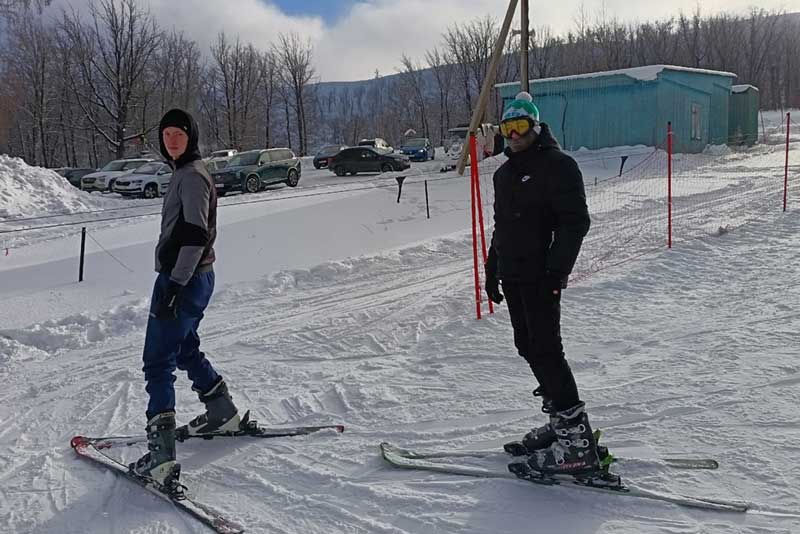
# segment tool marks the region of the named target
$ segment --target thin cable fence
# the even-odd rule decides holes
[[[593,225],[574,271],[577,280],[597,272],[627,263],[666,248],[671,231],[673,245],[727,232],[781,210],[784,190],[790,209],[800,203],[800,123],[789,120],[788,166],[787,170],[787,124],[785,115],[783,121],[774,120],[764,126],[755,146],[728,146],[728,136],[706,138],[705,150],[669,153],[667,124],[659,125],[660,133],[652,135],[653,146],[635,145],[603,148],[589,151],[580,149],[570,152],[582,170]],[[349,182],[312,186],[301,191],[229,201],[220,204],[220,209],[233,207],[398,187],[398,177],[405,177],[404,185],[469,180],[469,167],[464,176],[438,172],[427,166]],[[63,215],[70,220],[52,224],[32,225],[21,228],[8,227],[9,223],[47,220],[59,214],[0,222],[0,234],[13,236],[23,232],[33,235],[69,238],[80,233],[72,227],[158,216],[155,203],[130,207],[143,212],[131,215],[104,217],[123,210],[115,208]],[[487,236],[491,235],[494,195],[492,175],[507,160],[503,154],[486,158],[478,163]],[[672,134],[673,146],[691,147],[696,140],[686,128],[677,128]],[[672,219],[668,218],[670,203],[668,184],[671,169]],[[90,234],[91,239],[104,252],[114,256]],[[607,129],[601,128],[597,136],[605,135]],[[131,269],[115,258],[126,270]],[[675,108],[686,108],[685,102]],[[52,231],[65,228],[64,233]]]
[[[672,246],[726,233],[781,211],[786,167],[786,126],[775,133],[783,136],[783,143],[757,144],[753,146],[726,146],[727,138],[713,139],[702,153],[673,153],[671,164],[669,151],[656,147],[634,150],[622,147],[617,154],[604,156],[607,164],[600,164],[593,158],[576,158],[583,174],[592,224],[574,271],[573,280],[583,280],[598,272],[634,261],[667,248],[670,233],[668,180],[671,166],[672,184]],[[800,129],[795,131],[796,125],[790,130],[788,189],[789,207],[800,202],[800,141]],[[487,225],[491,224],[493,197],[491,174],[482,168],[482,188]],[[615,172],[610,163],[615,157],[618,161],[626,155],[626,160],[621,172]],[[673,143],[679,146],[689,144],[673,134]],[[667,130],[665,125],[662,138],[657,145],[666,146]]]
[[[134,273],[134,270],[127,265],[121,260],[100,243],[90,232],[87,232],[87,235],[102,251],[113,259],[127,271],[130,273]]]

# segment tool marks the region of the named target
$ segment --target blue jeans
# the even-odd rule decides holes
[[[174,372],[176,368],[186,371],[194,389],[205,392],[212,387],[218,376],[211,364],[199,349],[200,341],[197,331],[214,289],[215,276],[213,272],[196,273],[179,293],[177,320],[157,319],[151,315],[148,321],[143,356],[146,390],[150,396],[147,411],[148,420],[157,414],[175,409]],[[151,312],[162,297],[169,281],[169,274],[160,273],[156,280],[151,301]]]

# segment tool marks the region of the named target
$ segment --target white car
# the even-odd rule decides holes
[[[146,164],[138,168],[131,173],[117,178],[113,188],[113,191],[127,197],[140,197],[148,199],[157,198],[165,194],[169,186],[172,174],[172,168],[167,164],[155,161]]]
[[[209,157],[204,160],[207,170],[211,172],[223,169],[227,166],[228,160],[239,152],[235,149],[225,149],[212,152]]]
[[[81,186],[84,191],[113,191],[114,182],[120,177],[132,172],[143,165],[150,162],[155,161],[151,158],[138,158],[134,159],[128,159],[114,160],[105,165],[103,168],[96,172],[85,175],[81,180]]]
[[[359,141],[358,146],[369,146],[377,149],[384,152],[389,153],[393,152],[395,150],[393,148],[388,142],[381,138],[375,138],[373,139],[363,139]]]
[[[469,126],[463,126],[448,129],[449,138],[445,142],[444,146],[445,150],[445,160],[440,169],[441,172],[445,172],[455,169],[460,161],[464,150],[468,152],[466,159],[466,165],[470,166],[472,162],[471,157],[469,153],[470,149],[468,136],[469,130]],[[477,150],[478,160],[482,161],[487,155],[491,155],[494,151],[494,135],[495,127],[490,124],[486,123],[480,125],[476,134]]]

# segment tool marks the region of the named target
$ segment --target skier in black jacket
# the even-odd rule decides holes
[[[168,486],[176,484],[181,467],[176,463],[175,444],[176,437],[174,375],[176,367],[185,371],[206,410],[190,421],[184,430],[191,435],[239,429],[240,417],[229,393],[225,380],[216,371],[199,347],[198,327],[214,290],[215,276],[213,266],[215,255],[217,197],[214,183],[202,162],[198,146],[199,131],[194,118],[182,109],[172,109],[160,120],[159,133],[161,153],[174,170],[162,208],[161,231],[155,254],[155,270],[159,273],[154,286],[143,354],[143,368],[149,400],[147,411],[148,453],[129,467],[138,474],[148,476]]]
[[[590,224],[582,175],[575,161],[563,152],[546,124],[539,123],[539,113],[528,92],[519,93],[503,115],[500,128],[509,145],[505,152],[509,159],[496,171],[493,178],[495,195],[494,210],[495,225],[486,266],[486,293],[492,301],[499,304],[505,295],[514,332],[514,341],[519,353],[528,363],[538,383],[534,395],[542,398],[542,410],[550,416],[547,424],[528,433],[522,440],[530,456],[528,462],[533,469],[547,473],[583,474],[598,469],[596,443],[571,370],[564,356],[560,328],[560,300]]]

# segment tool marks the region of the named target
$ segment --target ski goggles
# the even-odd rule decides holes
[[[511,119],[501,122],[499,126],[501,135],[505,138],[510,139],[515,131],[520,136],[524,136],[534,127],[534,123],[532,119],[526,117],[522,118]]]

